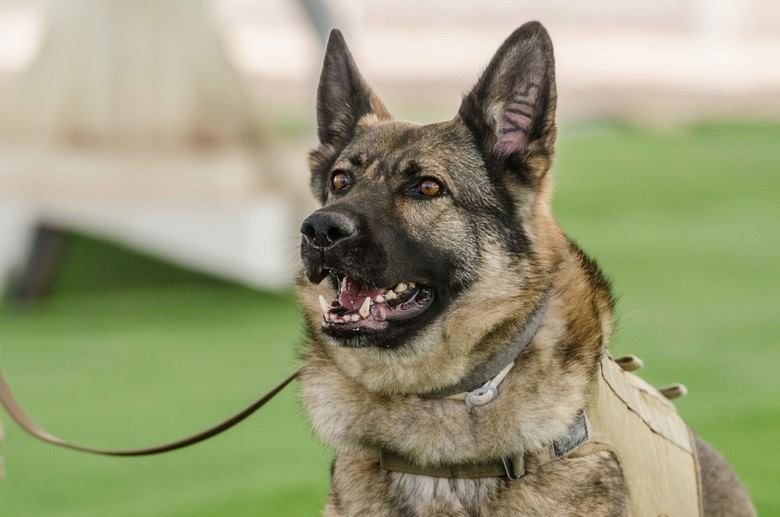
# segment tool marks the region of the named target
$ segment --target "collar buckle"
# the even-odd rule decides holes
[[[469,409],[485,405],[493,401],[498,395],[498,391],[496,386],[489,384],[466,393],[464,400],[465,404]]]

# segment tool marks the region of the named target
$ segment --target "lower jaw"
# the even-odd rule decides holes
[[[333,339],[339,347],[355,348],[375,346],[389,346],[382,344],[391,339],[388,334],[389,326],[384,329],[368,329],[364,328],[358,329],[323,327],[323,333]]]
[[[436,298],[426,311],[408,320],[388,320],[381,322],[376,322],[377,326],[348,327],[344,325],[322,325],[321,329],[324,334],[332,339],[334,344],[343,348],[358,348],[397,349],[410,342],[417,333],[425,329],[426,325],[430,324],[441,311],[442,300]]]
[[[335,335],[352,334],[359,334],[364,333],[369,334],[380,333],[388,330],[391,325],[391,321],[379,321],[374,320],[370,321],[365,321],[349,323],[342,323],[336,324],[327,322],[323,322],[322,325],[323,331],[329,334]]]
[[[355,349],[359,348],[364,349],[394,349],[399,348],[408,341],[405,332],[394,332],[395,329],[388,328],[387,330],[367,330],[363,329],[357,332],[344,329],[323,329],[323,333],[331,339],[333,344],[338,348]]]
[[[343,324],[338,325],[322,324],[323,333],[333,339],[338,346],[348,348],[364,348],[368,347],[385,348],[396,348],[406,342],[408,337],[420,327],[415,319],[403,321],[385,321],[379,322]],[[425,317],[424,313],[418,317]]]

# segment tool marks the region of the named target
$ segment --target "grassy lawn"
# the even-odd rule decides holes
[[[613,126],[564,128],[559,148],[556,207],[564,228],[598,259],[615,284],[619,299],[619,329],[612,346],[616,353],[635,353],[645,360],[644,376],[656,385],[682,380],[691,393],[677,405],[698,432],[728,457],[750,489],[762,515],[780,515],[777,465],[780,460],[780,362],[777,296],[780,292],[780,126],[710,124],[664,133]],[[261,293],[200,277],[88,239],[75,239],[55,293],[40,306],[23,311],[0,307],[0,361],[20,399],[40,423],[68,439],[108,447],[132,447],[168,440],[209,425],[248,402],[294,368],[302,327],[293,295]],[[292,388],[241,426],[220,437],[179,453],[143,459],[98,458],[58,449],[31,440],[1,414],[6,430],[4,452],[9,476],[0,483],[0,515],[9,516],[317,515],[327,494],[329,451],[315,442]]]

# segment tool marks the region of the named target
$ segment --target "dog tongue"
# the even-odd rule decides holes
[[[349,311],[354,311],[359,309],[364,302],[366,298],[371,297],[372,298],[384,292],[384,289],[378,288],[369,288],[346,276],[342,283],[338,298],[340,305]]]

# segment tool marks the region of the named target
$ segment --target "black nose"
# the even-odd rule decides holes
[[[344,213],[338,212],[316,211],[304,220],[300,230],[303,235],[313,246],[323,249],[328,248],[339,242],[353,236],[356,232],[357,225],[352,217]]]

